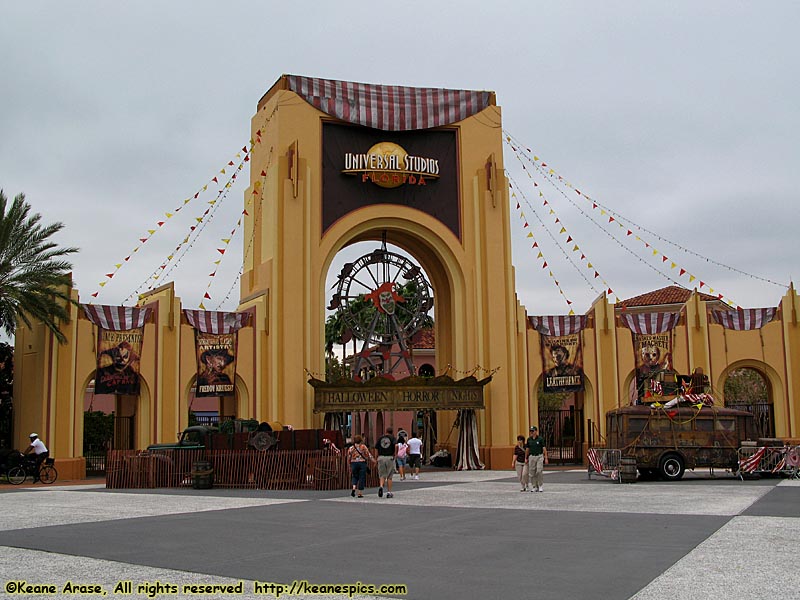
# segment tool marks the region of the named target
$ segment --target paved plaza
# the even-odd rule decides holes
[[[420,480],[395,481],[395,498],[379,498],[372,488],[363,499],[351,498],[348,492],[229,490],[108,490],[101,484],[14,487],[0,483],[0,578],[4,594],[18,598],[66,597],[197,598],[399,598],[448,600],[525,598],[546,599],[748,599],[800,598],[800,571],[796,567],[800,534],[800,481],[773,478],[741,481],[726,473],[688,472],[682,481],[619,484],[577,471],[547,471],[543,493],[521,493],[511,471],[425,471]],[[363,593],[381,585],[406,586],[407,593]]]

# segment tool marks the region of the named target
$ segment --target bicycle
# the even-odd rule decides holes
[[[9,482],[14,485],[21,485],[29,476],[33,477],[34,484],[38,480],[45,484],[52,484],[57,480],[58,474],[54,464],[54,458],[46,458],[39,468],[37,473],[37,466],[35,460],[29,457],[17,465],[7,470],[6,475]]]

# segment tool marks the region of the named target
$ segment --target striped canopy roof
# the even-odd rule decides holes
[[[371,128],[389,131],[404,131],[424,129],[447,125],[460,121],[484,109],[493,103],[493,93],[488,91],[455,90],[439,88],[420,88],[401,86],[368,84],[290,75],[286,75],[287,88],[299,95],[316,108],[341,120]]]

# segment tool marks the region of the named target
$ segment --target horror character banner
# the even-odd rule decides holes
[[[140,391],[140,360],[143,336],[143,327],[129,330],[111,331],[102,328],[98,337],[97,363],[98,367],[96,372],[94,394],[105,394],[138,395]]]
[[[571,392],[584,390],[583,373],[582,345],[580,334],[558,336],[540,335],[544,374],[544,383],[543,388],[545,392]]]
[[[145,323],[150,313],[150,308],[98,305],[83,305],[85,316],[98,327],[97,348],[97,365],[94,390],[95,394],[138,395],[140,390],[140,363]]]
[[[236,369],[237,331],[248,324],[250,320],[250,313],[192,310],[184,309],[183,314],[186,320],[195,330],[195,339],[197,363],[198,367],[195,397],[205,397],[234,396],[234,384]]]
[[[663,333],[653,334],[633,334],[633,341],[635,354],[637,387],[640,397],[645,395],[649,388],[649,380],[658,380],[660,374],[672,372],[672,333],[668,331]]]
[[[236,334],[207,334],[195,329],[196,347],[198,370],[195,397],[204,397],[234,396],[234,389],[236,350]]]

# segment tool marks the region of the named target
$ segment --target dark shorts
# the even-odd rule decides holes
[[[408,454],[408,466],[412,468],[419,468],[421,465],[421,454]]]

